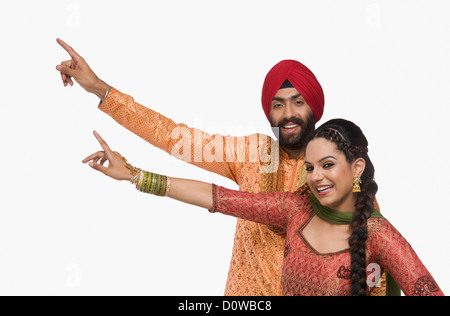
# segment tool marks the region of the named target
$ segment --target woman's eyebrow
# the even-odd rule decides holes
[[[318,161],[320,162],[324,161],[322,160],[331,159],[329,158],[336,160],[337,160],[335,157],[331,156],[325,156],[327,157],[324,157]]]
[[[319,160],[319,162],[323,162],[322,161],[330,158],[336,160],[337,160],[335,157],[331,156],[326,156]],[[311,164],[311,162],[305,160],[304,164]]]

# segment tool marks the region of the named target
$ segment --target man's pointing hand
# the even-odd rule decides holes
[[[108,85],[106,83],[99,79],[86,62],[76,51],[62,40],[61,39],[57,39],[58,44],[71,56],[71,60],[64,61],[59,65],[55,67],[61,74],[62,81],[65,87],[68,85],[73,86],[73,79],[88,92],[93,93],[103,100],[107,90]]]

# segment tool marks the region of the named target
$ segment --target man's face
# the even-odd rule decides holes
[[[315,129],[315,120],[311,109],[299,92],[294,88],[285,88],[279,90],[273,99],[271,104],[270,119],[271,127],[279,127],[279,136],[280,146],[285,149],[292,150],[299,150],[304,147],[306,139]]]

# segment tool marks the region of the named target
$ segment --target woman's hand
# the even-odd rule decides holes
[[[94,135],[99,142],[103,150],[95,153],[85,158],[82,162],[85,163],[89,162],[89,166],[116,180],[126,180],[130,181],[132,176],[131,171],[127,167],[127,163],[124,157],[123,157],[117,152],[113,152],[106,143],[95,130]],[[104,164],[108,160],[108,167],[105,167]]]
[[[93,154],[84,159],[82,162],[85,163],[89,162],[89,166],[116,180],[126,180],[131,181],[132,173],[125,159],[117,152],[113,152],[97,132],[93,131],[103,150]],[[211,184],[194,180],[170,178],[170,188],[168,196],[171,198],[187,203],[209,209],[213,207],[212,185]],[[107,161],[109,162],[108,167],[102,165]]]

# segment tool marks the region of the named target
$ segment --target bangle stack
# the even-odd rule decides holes
[[[159,196],[168,196],[170,189],[170,178],[168,177],[142,170],[138,168],[134,167],[127,163],[127,168],[131,170],[132,176],[130,182],[135,185],[137,190],[144,193],[147,193]]]

